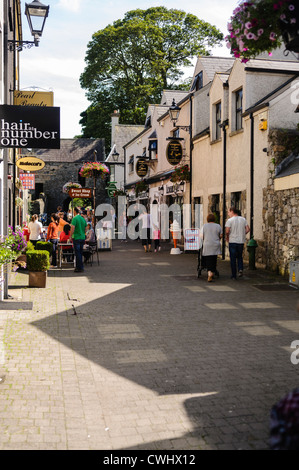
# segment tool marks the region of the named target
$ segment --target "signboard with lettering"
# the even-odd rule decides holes
[[[54,107],[16,106],[10,105],[0,105],[0,148],[51,148],[60,149],[60,108]]]
[[[22,182],[23,188],[26,189],[35,189],[35,174],[21,173],[20,172],[19,177]]]
[[[71,188],[69,192],[69,196],[72,198],[92,198],[92,189],[90,188]]]
[[[137,160],[136,167],[136,173],[139,177],[143,177],[147,175],[148,171],[148,166],[146,160],[143,158],[141,158]]]
[[[171,165],[175,165],[179,164],[183,156],[183,149],[180,141],[176,140],[171,140],[168,145],[166,151],[166,157],[168,161]]]
[[[53,92],[35,92],[37,91],[16,90],[14,93],[14,105],[25,106],[48,107],[53,107],[54,103],[53,96]]]
[[[198,251],[201,248],[202,244],[202,240],[200,237],[200,230],[198,229],[185,229],[184,238],[184,249],[187,250],[194,250]]]
[[[16,162],[17,167],[24,171],[37,171],[43,169],[45,165],[45,162],[39,158],[38,158],[34,156],[26,156],[18,159]]]

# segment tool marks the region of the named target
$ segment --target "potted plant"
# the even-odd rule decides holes
[[[237,58],[241,58],[241,62],[245,62],[263,52],[267,52],[271,56],[273,50],[281,46],[283,40],[287,49],[292,51],[299,52],[299,20],[298,15],[299,7],[291,0],[252,0],[250,1],[243,1],[235,8],[228,24],[228,29],[229,33],[226,37],[227,46],[231,49],[231,53]]]
[[[53,244],[49,241],[44,241],[40,240],[36,242],[35,250],[45,250],[49,252],[49,257],[52,256],[53,246]]]
[[[64,193],[68,194],[70,190],[70,189],[74,188],[75,189],[81,189],[82,187],[79,183],[69,182],[65,183],[65,184],[62,189],[63,193]]]
[[[96,162],[86,162],[81,168],[79,172],[80,177],[95,177],[93,178],[101,177],[103,180],[109,173],[109,169],[104,163]]]
[[[28,250],[27,253],[27,266],[29,273],[29,287],[33,287],[46,288],[47,272],[50,266],[49,257],[49,252],[46,250]]]
[[[7,272],[16,271],[20,266],[24,267],[24,263],[23,260],[17,260],[20,256],[25,250],[27,246],[27,243],[21,230],[18,227],[15,231],[10,225],[9,227],[7,236],[3,237],[0,241],[0,267],[7,270]]]
[[[177,167],[174,171],[171,176],[170,181],[174,183],[184,181],[190,181],[190,170],[188,165],[187,164],[180,167]]]
[[[140,193],[147,191],[149,187],[145,180],[140,180],[142,181],[138,181],[135,186],[135,193],[137,197]]]

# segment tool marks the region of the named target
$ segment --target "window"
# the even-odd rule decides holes
[[[239,212],[241,216],[241,192],[233,192],[235,193],[231,193],[231,207],[235,207]]]
[[[242,129],[242,118],[243,94],[243,90],[241,89],[235,93],[235,130],[239,130]]]
[[[115,180],[115,165],[110,165],[110,181],[114,182]]]
[[[195,77],[192,86],[191,91],[196,91],[202,88],[203,86],[203,74],[201,70]]]
[[[158,148],[158,142],[157,140],[153,140],[149,142],[149,159],[155,159],[157,158]]]
[[[131,156],[128,163],[129,168],[129,172],[133,172],[134,170],[134,156]]]
[[[220,102],[216,104],[215,111],[215,139],[218,140],[221,138],[221,126],[220,128],[221,120],[221,102]]]

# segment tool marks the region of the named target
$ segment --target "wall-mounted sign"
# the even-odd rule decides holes
[[[14,105],[25,106],[48,107],[53,107],[54,103],[53,96],[53,92],[42,92],[30,91],[22,90],[24,91],[15,90],[14,93]]]
[[[24,189],[35,189],[35,174],[21,173],[20,172],[19,177],[22,183]]]
[[[114,194],[117,189],[116,182],[112,181],[110,181],[107,185],[106,189],[109,197],[113,197]]]
[[[37,171],[43,169],[45,165],[44,161],[34,156],[26,156],[18,159],[16,162],[17,167],[24,171],[28,171],[32,172]]]
[[[54,107],[15,106],[11,105],[0,105],[0,148],[60,148],[60,108]]]
[[[136,165],[136,173],[139,177],[143,177],[147,175],[148,171],[148,166],[146,160],[143,158],[139,159],[138,158]]]
[[[92,196],[92,189],[90,188],[71,188],[69,192],[69,196],[72,198],[91,198]]]
[[[183,156],[183,149],[180,141],[176,140],[171,140],[168,145],[166,151],[166,157],[168,161],[171,165],[175,165],[179,164]]]

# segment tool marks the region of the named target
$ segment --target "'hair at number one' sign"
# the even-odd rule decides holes
[[[2,105],[0,107],[0,148],[60,148],[60,108],[54,107],[38,107],[24,106]]]

